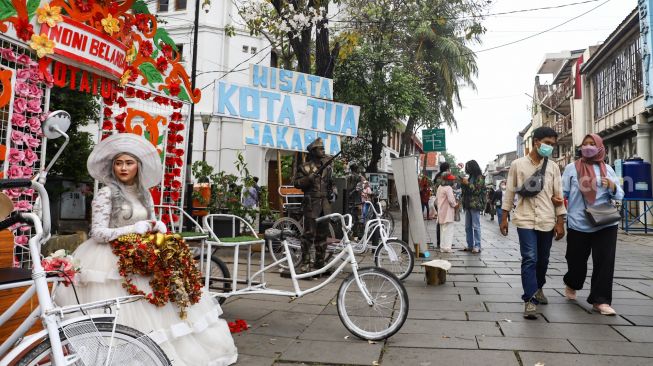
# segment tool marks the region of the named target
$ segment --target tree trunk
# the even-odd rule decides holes
[[[330,50],[329,29],[323,26],[328,23],[328,19],[323,19],[316,24],[316,48],[315,53],[316,75],[328,78],[333,78],[333,74],[340,47],[340,44],[337,42],[332,50]],[[328,1],[325,7],[328,14]]]
[[[416,121],[415,117],[411,115],[408,120],[405,130],[401,135],[402,139],[400,151],[400,156],[408,156],[412,142],[412,137],[414,134],[414,130]]]
[[[371,149],[371,159],[369,164],[366,170],[367,172],[374,173],[378,172],[378,164],[382,157],[383,148],[384,146],[383,142],[383,138],[384,134],[375,132],[372,135],[371,140],[372,144]]]

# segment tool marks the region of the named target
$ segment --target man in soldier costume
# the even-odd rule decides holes
[[[332,167],[328,166],[318,175],[317,173],[326,161],[324,145],[322,139],[318,137],[315,141],[308,145],[307,149],[309,153],[307,161],[298,166],[293,182],[295,187],[303,190],[304,196],[302,203],[302,207],[304,218],[304,233],[302,237],[302,271],[308,271],[312,262],[313,268],[318,269],[324,266],[327,233],[328,233],[328,222],[316,223],[316,218],[332,213],[331,203],[334,184],[332,176]],[[315,246],[315,262],[311,261],[310,248]]]

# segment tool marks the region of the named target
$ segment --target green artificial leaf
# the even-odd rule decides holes
[[[177,97],[181,100],[184,101],[190,102],[190,98],[187,92],[185,87],[181,86],[180,88],[180,92]]]
[[[152,59],[156,60],[156,59],[158,55],[158,49],[155,48],[150,56]]]
[[[149,131],[145,131],[143,134],[143,136],[146,140],[150,140],[150,133]]]
[[[31,19],[34,15],[40,4],[40,0],[28,0],[27,4],[28,18],[29,19]]]
[[[158,45],[160,41],[168,45],[169,45],[176,51],[178,50],[176,44],[165,29],[163,28],[158,28],[156,33],[154,37],[154,43]]]
[[[146,3],[142,0],[139,0],[135,1],[131,8],[134,14],[151,14],[148,8]]]
[[[0,0],[0,20],[3,20],[16,14],[16,11],[13,5],[10,0]]]
[[[147,62],[140,65],[139,69],[145,77],[150,85],[153,86],[154,83],[163,83],[163,77],[161,74],[152,63]]]
[[[164,135],[162,135],[158,138],[157,145],[161,145],[162,144],[164,139]]]

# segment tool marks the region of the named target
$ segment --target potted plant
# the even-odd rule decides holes
[[[211,181],[210,179],[213,174],[213,168],[205,161],[195,161],[191,167],[193,175],[197,181],[193,188],[192,200],[193,210],[193,215],[198,216],[204,216],[208,214],[207,208],[211,198]]]
[[[265,186],[261,188],[259,199],[259,233],[264,233],[266,229],[271,228],[276,220],[279,218],[279,213],[271,208],[269,201],[269,193],[268,188],[269,187]]]

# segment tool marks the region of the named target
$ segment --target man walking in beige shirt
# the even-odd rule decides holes
[[[557,141],[557,133],[549,127],[539,127],[533,131],[533,147],[529,154],[512,162],[506,183],[506,191],[503,197],[502,208],[504,212],[510,212],[516,192],[521,192],[512,221],[517,228],[520,244],[520,250],[522,258],[521,271],[522,286],[524,291],[522,298],[525,303],[524,317],[530,319],[537,319],[537,305],[549,303],[542,290],[545,283],[553,237],[558,240],[565,236],[564,223],[566,212],[563,202],[561,175],[557,164],[547,161],[550,156]],[[542,185],[530,185],[535,181],[531,177],[537,172],[541,171],[545,166]],[[503,215],[500,226],[501,232],[505,237],[508,233],[508,215]]]

